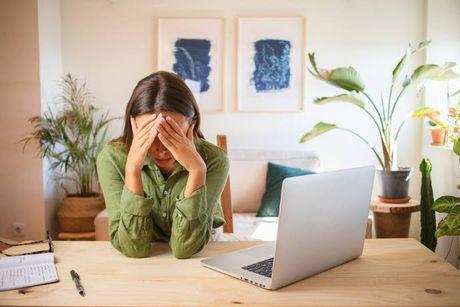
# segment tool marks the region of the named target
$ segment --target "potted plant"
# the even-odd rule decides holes
[[[406,75],[400,83],[399,78],[409,57],[426,47],[431,41],[420,42],[414,49],[409,45],[404,54],[393,69],[388,98],[385,102],[381,94],[380,105],[367,93],[365,85],[359,73],[352,67],[341,67],[329,70],[318,68],[314,53],[308,54],[311,66],[308,70],[313,76],[322,81],[344,90],[344,92],[334,96],[318,98],[314,100],[314,104],[323,104],[333,102],[343,102],[352,104],[365,112],[375,127],[380,139],[381,151],[358,133],[332,123],[320,122],[315,125],[313,129],[301,137],[300,142],[306,142],[326,132],[337,129],[350,133],[366,143],[375,155],[380,167],[377,172],[380,183],[380,191],[379,196],[383,201],[394,202],[405,202],[409,201],[408,192],[409,180],[413,169],[409,167],[399,167],[396,156],[398,136],[407,119],[395,125],[394,115],[398,105],[401,101],[404,94],[411,85],[423,85],[425,80],[448,80],[458,76],[452,69],[456,64],[448,62],[442,65],[428,64],[419,66],[410,75]],[[397,90],[398,94],[394,97],[393,93]]]
[[[443,145],[447,145],[447,141],[454,142],[455,136],[459,133],[460,129],[460,115],[457,109],[460,108],[460,99],[457,103],[457,107],[450,107],[450,98],[460,95],[460,89],[452,94],[451,95],[447,87],[447,102],[448,110],[447,121],[441,119],[441,112],[437,109],[429,107],[421,107],[417,109],[413,112],[412,117],[419,118],[427,118],[430,126],[431,135],[432,141],[432,145],[437,146]]]
[[[445,141],[446,131],[443,127],[436,125],[434,125],[434,126],[430,128],[431,132],[432,142],[431,144],[435,146],[440,146],[444,145]]]
[[[94,231],[94,218],[105,206],[103,198],[97,190],[96,175],[96,158],[106,141],[106,136],[109,123],[115,118],[108,118],[108,112],[96,118],[97,109],[91,103],[92,97],[86,88],[86,84],[80,84],[78,80],[69,73],[63,77],[61,85],[62,91],[59,102],[56,106],[60,110],[54,111],[50,108],[41,116],[36,116],[29,119],[33,125],[33,131],[22,140],[24,144],[23,150],[32,139],[38,141],[38,155],[50,161],[50,169],[56,173],[55,178],[61,181],[61,186],[66,194],[58,210],[58,220],[63,232],[80,233]],[[64,185],[64,181],[74,183],[75,192],[71,193]]]
[[[434,252],[437,245],[437,239],[444,236],[460,236],[460,197],[446,195],[440,197],[434,201],[433,198],[433,192],[431,184],[431,172],[432,166],[430,161],[425,157],[420,164],[420,170],[422,173],[421,198],[421,212],[420,216],[421,226],[421,241],[425,246],[429,248]],[[453,139],[453,152],[458,156],[460,156],[460,134],[457,133]],[[444,216],[436,227],[435,211],[445,215]],[[446,259],[450,252],[450,247],[446,257]],[[456,188],[460,190],[460,184]]]
[[[428,122],[430,126],[431,135],[432,141],[432,145],[436,146],[445,145],[446,133],[449,129],[449,125],[440,119],[440,111],[436,109],[429,107],[421,107],[412,112],[412,117],[417,118],[424,118],[428,119]]]

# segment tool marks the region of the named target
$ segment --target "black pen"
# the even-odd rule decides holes
[[[78,273],[73,270],[71,270],[70,273],[72,278],[75,283],[77,290],[81,296],[85,296],[85,294],[83,286],[81,285],[80,278],[78,274]]]

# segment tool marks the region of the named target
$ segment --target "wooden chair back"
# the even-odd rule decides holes
[[[228,176],[224,189],[221,196],[221,204],[225,220],[225,224],[223,226],[223,233],[233,233],[233,214],[231,201],[230,184],[230,176]],[[217,135],[217,146],[219,147],[227,153],[227,140],[226,135]]]

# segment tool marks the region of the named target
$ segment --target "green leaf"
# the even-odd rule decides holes
[[[314,103],[318,104],[322,104],[332,102],[347,102],[355,105],[361,108],[365,108],[365,103],[357,97],[351,94],[343,94],[335,96],[327,97],[315,98]]]
[[[453,144],[453,150],[456,155],[460,156],[460,137],[459,135],[457,139],[454,139]]]
[[[346,90],[351,91],[361,92],[366,88],[358,72],[352,67],[340,67],[332,70],[331,74],[327,80],[330,83],[336,86]]]
[[[319,75],[320,75],[320,74],[317,67],[315,57],[315,53],[310,53],[308,54],[310,62],[315,72]]]
[[[455,219],[458,218],[450,214],[444,218],[444,219],[439,222],[438,227],[435,234],[436,237],[439,238],[443,236],[456,236],[460,235],[460,225],[459,225],[454,222],[451,221],[451,219]],[[456,227],[450,227],[451,225],[455,226],[456,225]]]
[[[436,114],[440,114],[440,111],[434,108],[428,107],[419,107],[421,108],[417,108],[412,114],[412,117],[417,118],[426,118],[432,123],[442,128],[447,130],[447,125],[434,116],[431,115]]]
[[[459,197],[451,196],[443,196],[437,199],[436,199],[433,205],[433,209],[438,212],[448,213],[460,209],[460,206],[457,204],[460,202],[460,198]]]
[[[451,95],[449,96],[454,97],[460,94],[460,90],[459,90],[455,92]]]
[[[460,77],[460,75],[451,69],[457,65],[453,62],[448,62],[442,65],[430,64],[422,65],[415,69],[411,77],[412,81],[421,82],[428,80],[443,81],[448,81]]]
[[[447,226],[452,230],[457,229],[457,228],[460,229],[460,211],[456,212],[452,212],[447,215],[445,219],[446,221]]]
[[[411,50],[411,53],[414,54],[414,53],[427,47],[431,42],[431,40],[426,40],[428,41],[423,41],[419,43],[417,47]]]
[[[416,48],[411,48],[410,44],[408,48],[403,56],[397,64],[392,73],[393,77],[393,82],[392,80],[393,84],[404,67],[407,61],[408,56],[417,52],[418,51],[423,49],[431,43],[431,39],[430,41],[425,41],[419,42],[419,43]],[[403,83],[403,87],[405,87],[409,85],[410,81],[411,80],[407,81],[407,76],[406,79]]]
[[[439,238],[443,236],[447,236],[450,235],[450,230],[446,223],[444,219],[438,223],[437,229],[435,233],[435,237],[439,239]]]
[[[432,64],[425,64],[427,65],[422,65],[416,68],[412,74],[411,77],[412,80],[415,81],[419,79],[426,74],[435,69],[439,66],[438,65]]]
[[[393,77],[393,82],[396,80],[400,72],[403,68],[406,62],[408,56],[409,50],[406,50],[406,52],[404,55],[397,64],[392,73]]]
[[[440,114],[440,111],[434,108],[428,107],[419,107],[421,108],[417,108],[412,114],[412,117],[418,118],[422,118],[427,116],[433,114],[433,113]]]
[[[338,128],[337,125],[323,122],[320,122],[316,124],[312,130],[308,132],[300,139],[300,143],[303,143],[308,141],[322,134],[334,129]]]
[[[354,91],[359,92],[363,91],[365,87],[363,82],[360,77],[359,73],[352,67],[341,67],[331,70],[322,69],[318,68],[315,57],[315,53],[310,53],[308,54],[311,65],[313,68],[314,72],[309,69],[308,70],[312,75],[319,79],[327,82],[333,85],[348,91]]]

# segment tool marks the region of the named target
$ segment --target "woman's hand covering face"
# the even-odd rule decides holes
[[[160,114],[154,124],[155,129],[158,131],[158,138],[171,153],[176,161],[181,164],[184,168],[190,172],[201,170],[206,167],[204,161],[196,150],[194,143],[193,132],[194,124],[190,125],[185,134],[176,121],[171,117]]]

